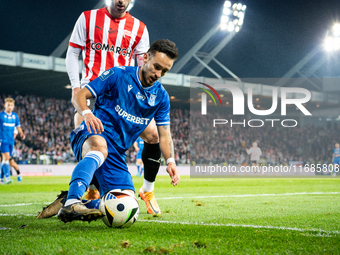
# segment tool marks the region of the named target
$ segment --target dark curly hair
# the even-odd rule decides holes
[[[167,39],[160,39],[162,40],[157,40],[154,42],[153,42],[148,51],[149,54],[153,56],[157,52],[161,52],[167,55],[170,59],[175,59],[175,61],[178,57],[178,50],[176,47],[175,43]]]

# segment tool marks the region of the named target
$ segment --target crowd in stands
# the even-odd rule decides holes
[[[235,125],[231,128],[229,123],[225,125],[217,125],[214,129],[213,124],[213,119],[226,119],[241,123],[244,118],[241,119],[230,116],[228,119],[225,115],[218,113],[209,113],[208,115],[202,116],[200,112],[191,112],[190,116],[191,140],[191,160],[199,164],[223,164],[221,163],[241,165],[250,163],[250,158],[246,151],[250,148],[253,142],[257,142],[262,151],[262,154],[260,163],[274,165],[284,165],[294,161],[297,162],[331,164],[332,156],[335,143],[339,142],[340,134],[339,124],[334,124],[328,123],[327,125],[318,127],[307,125],[303,127],[297,126],[293,128],[285,127],[281,125],[277,125],[273,127],[269,124],[259,127],[250,127],[247,125]]]
[[[70,102],[63,99],[45,98],[34,96],[21,96],[19,95],[14,97],[15,101],[15,106],[14,111],[18,114],[21,124],[21,126],[27,138],[23,141],[16,139],[16,151],[14,154],[19,161],[36,164],[37,163],[48,163],[55,164],[63,162],[69,162],[75,160],[70,146],[69,135],[73,128],[73,115],[74,109]],[[3,110],[4,100],[6,96],[2,95],[0,99],[0,105]]]
[[[13,97],[16,101],[14,110],[19,116],[22,128],[27,138],[23,142],[17,137],[15,147],[14,156],[17,161],[22,163],[41,164],[58,164],[72,162],[77,162],[70,146],[70,134],[74,127],[73,120],[74,112],[74,108],[69,100],[49,98],[45,98],[31,95],[29,96],[22,96],[18,95]],[[190,159],[189,154],[189,112],[178,109],[171,110],[171,118],[172,122],[177,124],[172,125],[173,138],[176,154],[176,159],[177,163],[188,163]],[[136,154],[133,147],[128,150],[126,159],[128,163],[134,163]],[[3,110],[4,100],[8,95],[0,95],[0,109]]]
[[[227,125],[218,125],[214,128],[212,127],[213,119],[226,118],[220,113],[210,113],[204,116],[198,111],[189,112],[189,110],[185,110],[173,108],[171,112],[171,128],[175,150],[175,159],[177,164],[189,164],[194,162],[198,164],[249,164],[250,159],[246,151],[255,140],[262,151],[261,161],[265,164],[277,165],[286,164],[293,161],[331,163],[331,159],[334,145],[340,135],[340,129],[338,125],[329,125],[322,127],[306,126],[302,127],[286,128],[279,125],[272,127],[268,125],[258,128],[240,125],[235,125],[231,128]],[[22,141],[16,138],[16,150],[14,154],[17,160],[24,163],[43,164],[57,164],[71,162],[77,162],[71,149],[69,137],[73,127],[74,108],[69,100],[18,95],[14,97],[16,101],[14,111],[18,113],[26,139]],[[128,150],[126,159],[128,163],[134,163],[136,154],[133,147]],[[0,95],[0,106],[2,110],[5,95]]]

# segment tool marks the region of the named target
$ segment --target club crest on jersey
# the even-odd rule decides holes
[[[114,72],[114,71],[110,69],[104,72],[99,76],[102,81],[106,80],[109,76],[113,74]]]
[[[124,37],[127,37],[125,36],[130,37],[132,36],[132,32],[128,30],[124,30]]]
[[[155,94],[151,94],[149,98],[149,102],[148,102],[150,106],[154,106],[155,104],[155,100],[157,96]]]
[[[128,92],[130,92],[130,90],[134,87],[132,85],[128,85]]]
[[[146,97],[139,92],[136,94],[136,98],[140,100],[144,101]]]

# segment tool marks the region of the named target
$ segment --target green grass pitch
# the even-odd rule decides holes
[[[62,223],[55,217],[49,219],[37,220],[33,217],[44,205],[54,200],[61,189],[67,190],[70,177],[24,177],[22,183],[15,182],[9,185],[0,185],[0,254],[205,254],[340,254],[340,179],[331,177],[307,179],[289,178],[236,178],[202,179],[183,177],[177,187],[170,186],[170,178],[166,176],[159,176],[156,182],[155,193],[162,212],[161,217],[153,217],[147,214],[144,202],[139,200],[140,214],[137,222],[129,228],[123,229],[108,228],[101,220],[92,223],[82,222]],[[142,178],[133,178],[137,191],[142,184]]]

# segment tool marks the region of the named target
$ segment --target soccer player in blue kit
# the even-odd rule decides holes
[[[14,143],[14,133],[16,128],[21,138],[25,140],[25,135],[22,130],[21,127],[18,115],[13,111],[15,104],[15,100],[12,98],[6,98],[4,106],[5,106],[5,110],[0,113],[0,139],[2,158],[2,163],[0,171],[4,176],[4,180],[2,181],[6,184],[9,184],[13,182],[10,177],[10,166],[9,162],[13,151]]]
[[[103,217],[98,209],[89,209],[81,202],[81,198],[95,174],[99,184],[99,191],[102,196],[113,189],[120,189],[134,194],[135,189],[125,160],[126,152],[154,117],[159,134],[161,151],[167,162],[167,171],[171,178],[171,185],[176,186],[180,180],[180,176],[175,164],[173,143],[170,131],[170,102],[168,93],[157,80],[168,72],[178,57],[178,52],[174,43],[168,40],[157,40],[150,47],[143,57],[143,65],[139,67],[115,67],[108,70],[87,85],[74,96],[72,102],[78,112],[84,117],[84,121],[71,134],[71,146],[79,162],[73,172],[65,205],[58,211],[58,218],[65,223],[75,220],[90,221]],[[92,113],[85,101],[90,98],[96,98],[95,107]]]
[[[333,169],[333,177],[336,177],[336,173],[337,171],[340,167],[340,144],[336,142],[335,147],[333,151],[332,159]]]
[[[137,175],[135,176],[140,177],[141,177],[144,169],[144,167],[142,159],[142,153],[144,145],[144,140],[139,137],[138,137],[134,144],[135,151],[137,152],[136,157]]]

